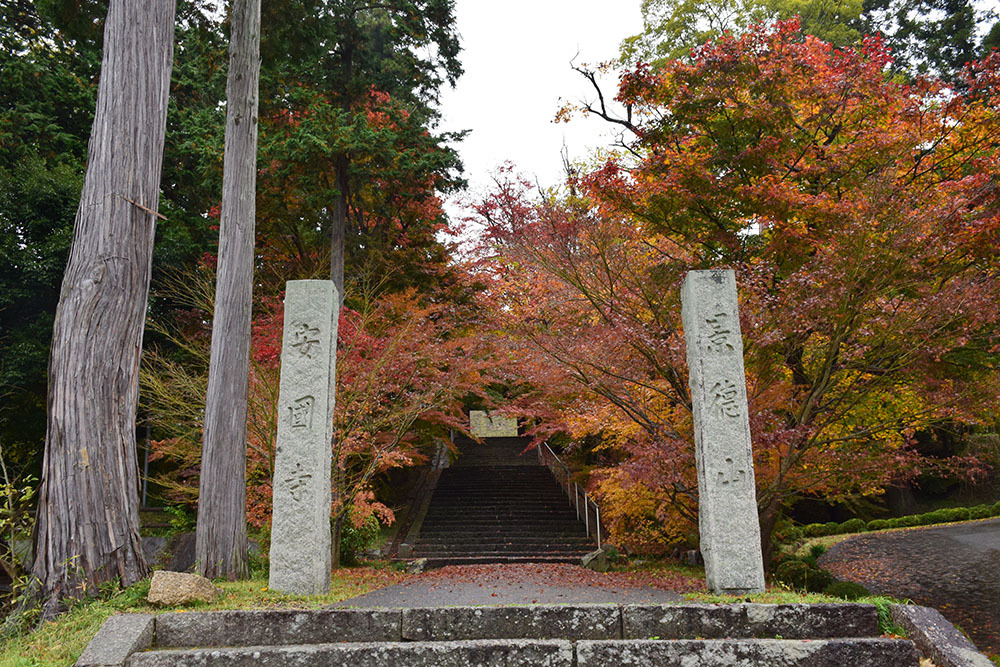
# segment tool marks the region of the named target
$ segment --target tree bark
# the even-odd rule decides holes
[[[196,541],[196,570],[205,577],[244,578],[247,574],[246,501],[246,461],[247,413],[255,225],[256,154],[257,147],[260,15],[260,0],[236,0],[232,3],[230,57],[227,85],[227,114],[218,267],[204,428]]]
[[[138,468],[135,429],[140,354],[148,294],[173,51],[175,0],[111,0],[105,25],[103,58],[94,122],[88,148],[88,164],[55,319],[50,358],[45,451],[35,533],[35,558],[32,570],[43,599],[43,618],[59,612],[63,599],[93,591],[97,585],[117,579],[126,587],[148,574],[140,546],[138,507]]]
[[[332,528],[331,543],[331,567],[335,570],[341,568],[341,554],[342,532],[346,517],[346,511],[335,518]]]

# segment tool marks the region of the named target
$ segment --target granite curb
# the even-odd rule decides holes
[[[902,655],[900,646],[879,643],[876,607],[862,604],[745,604],[727,605],[691,604],[669,605],[622,605],[616,604],[447,607],[395,609],[246,610],[115,615],[107,620],[76,663],[78,667],[172,664],[147,657],[156,654],[178,656],[177,650],[197,646],[209,651],[190,664],[214,654],[213,664],[257,664],[252,662],[227,662],[223,654],[253,655],[255,651],[278,655],[282,647],[303,649],[336,643],[371,646],[433,644],[453,646],[483,642],[491,646],[520,646],[552,640],[569,643],[574,657],[627,648],[628,655],[691,655],[688,651],[708,649],[740,660],[745,649],[747,656],[787,652],[790,660],[813,645],[830,645],[817,656],[842,656],[847,644],[857,644],[864,655]],[[993,666],[935,610],[900,605],[892,611],[897,622],[906,626],[915,643],[925,655],[940,660],[942,667]],[[545,652],[542,664],[560,665],[562,650]],[[945,662],[938,656],[965,655],[966,662]],[[900,664],[874,657],[867,664]],[[818,663],[777,662],[772,664],[828,664],[817,657]],[[932,631],[927,629],[927,618],[933,618]],[[273,664],[298,664],[281,660]],[[735,645],[758,648],[735,649]],[[353,667],[363,664],[349,659]]]
[[[116,614],[107,619],[76,662],[76,667],[116,667],[124,665],[133,653],[147,649],[151,646],[154,638],[155,615],[151,614]]]
[[[920,605],[891,605],[890,611],[893,621],[905,629],[910,640],[914,642],[923,654],[934,661],[940,667],[994,667],[994,663],[976,648],[971,641],[952,624],[936,609],[922,606]]]

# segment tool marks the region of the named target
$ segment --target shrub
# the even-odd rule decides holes
[[[775,572],[775,577],[780,581],[794,588],[814,592],[822,592],[833,580],[832,576],[824,570],[814,567],[802,560],[788,560],[780,564]]]
[[[825,570],[817,568],[810,568],[807,574],[807,579],[805,588],[810,592],[820,593],[833,582],[833,576]]]
[[[855,600],[859,598],[867,596],[869,592],[863,585],[852,582],[840,581],[835,581],[825,587],[822,592],[826,595],[842,598],[846,600]]]
[[[864,532],[866,528],[866,524],[865,521],[859,518],[854,518],[839,524],[837,534],[846,534]]]
[[[918,515],[908,515],[891,520],[891,527],[897,528],[902,527],[912,527],[921,525],[921,521]]]
[[[883,519],[874,519],[876,520],[869,521],[866,528],[870,531],[882,530],[890,527],[889,524],[889,520]]]
[[[801,560],[787,560],[779,565],[775,572],[775,577],[780,581],[796,589],[801,589],[805,587],[809,565]]]
[[[993,516],[1000,516],[1000,501],[999,501],[992,506],[992,510],[991,512]]]
[[[825,535],[837,535],[840,528],[840,523],[831,521],[824,524],[826,530]]]
[[[818,523],[812,523],[805,526],[803,530],[804,537],[819,537],[827,535],[825,525]]]
[[[992,507],[987,505],[978,505],[970,509],[970,519],[983,519],[991,516]]]
[[[948,522],[951,519],[948,510],[942,510],[933,511],[922,515],[923,520],[921,525],[929,525]]]
[[[947,510],[950,515],[949,521],[965,521],[970,520],[971,516],[970,510],[967,508],[954,508]]]
[[[345,521],[342,528],[340,549],[341,555],[341,564],[349,566],[358,565],[357,554],[377,544],[380,532],[380,524],[375,516],[371,515],[361,526],[355,527],[350,520]]]
[[[788,522],[783,522],[783,524],[776,528],[773,534],[773,539],[780,544],[786,544],[798,541],[804,536],[804,531],[802,528],[793,526]]]

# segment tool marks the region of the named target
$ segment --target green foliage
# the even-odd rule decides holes
[[[991,512],[992,516],[1000,516],[1000,501],[999,501],[993,505],[992,508]]]
[[[937,76],[953,81],[966,63],[979,59],[989,53],[989,41],[980,36],[979,26],[992,25],[996,28],[998,18],[972,0],[866,0],[865,5],[869,25],[887,35],[889,44],[894,50],[897,60],[897,67],[913,74]]]
[[[852,601],[870,594],[863,585],[852,582],[836,581],[826,587],[823,591],[824,594],[833,597],[838,597]]]
[[[972,520],[989,518],[992,514],[992,507],[988,505],[982,504],[968,509]]]
[[[169,515],[168,522],[171,528],[168,534],[177,534],[191,532],[196,528],[196,516],[185,507],[180,505],[166,506],[163,510]]]
[[[657,66],[670,59],[683,59],[689,57],[693,49],[726,33],[741,34],[752,24],[799,17],[805,34],[813,35],[838,47],[852,46],[864,35],[862,16],[863,0],[738,0],[728,2],[724,0],[644,0],[642,4],[643,32],[625,39],[621,48],[621,60],[627,63],[647,62]]]
[[[52,323],[72,233],[72,227],[82,182],[81,165],[72,160],[46,159],[35,153],[28,153],[11,163],[0,162],[0,399],[0,445],[8,462],[17,469],[34,470],[39,465],[45,428],[46,374]]]
[[[819,593],[832,583],[833,579],[831,574],[811,564],[805,560],[795,559],[787,559],[776,568],[774,575],[776,579],[796,589]]]
[[[882,596],[871,596],[862,601],[873,605],[877,608],[879,633],[885,635],[894,635],[902,637],[907,637],[906,629],[892,621],[891,610],[891,606],[902,602],[893,598]]]
[[[866,529],[866,525],[865,521],[859,518],[854,518],[839,524],[837,534],[846,534],[864,532]]]
[[[359,526],[354,526],[350,520],[344,522],[341,532],[341,564],[349,566],[359,565],[358,554],[377,545],[380,533],[380,523],[375,515],[370,515],[366,521]]]
[[[691,50],[727,32],[740,35],[754,23],[799,18],[804,34],[815,36],[839,48],[856,45],[864,35],[884,34],[894,53],[896,70],[912,75],[935,75],[954,82],[965,63],[986,57],[991,49],[1000,45],[1000,23],[995,12],[971,0],[738,0],[734,2],[715,0],[644,0],[642,4],[643,32],[622,41],[621,61],[631,64],[646,62],[659,66],[668,60],[689,57]]]
[[[819,537],[828,535],[826,524],[814,523],[806,525],[803,529],[803,532],[806,537]]]
[[[889,528],[889,520],[885,519],[874,519],[876,520],[869,521],[866,528],[870,531],[874,531],[881,530]]]

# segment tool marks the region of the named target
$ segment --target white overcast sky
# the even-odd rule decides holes
[[[490,174],[503,162],[512,161],[522,173],[545,186],[558,184],[562,173],[561,148],[565,142],[572,160],[587,156],[593,149],[610,143],[613,137],[603,120],[577,117],[571,124],[552,122],[563,101],[578,101],[588,96],[587,82],[569,67],[575,56],[576,63],[597,63],[616,58],[620,41],[641,31],[640,0],[509,0],[500,3],[481,0],[456,0],[457,23],[463,49],[461,57],[465,72],[455,89],[445,89],[441,101],[444,130],[471,129],[471,133],[457,148],[463,161],[472,197],[490,184]]]

